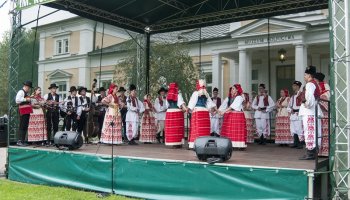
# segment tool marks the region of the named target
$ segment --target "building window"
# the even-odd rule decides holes
[[[60,39],[56,40],[56,55],[65,54],[69,53],[69,41],[66,37],[66,39]]]
[[[67,96],[68,91],[67,90],[67,82],[65,81],[61,82],[57,82],[56,84],[58,85],[57,93],[60,97],[61,100],[65,99]]]
[[[258,70],[252,70],[252,80],[258,80]]]
[[[212,72],[205,72],[204,75],[205,75],[206,87],[207,91],[210,93],[211,93],[213,88],[212,87]]]
[[[108,89],[112,81],[113,80],[101,80],[101,87],[105,87],[103,88]]]

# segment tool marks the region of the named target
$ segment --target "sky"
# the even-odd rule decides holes
[[[6,31],[10,31],[11,29],[11,15],[9,15],[10,9],[11,11],[12,4],[10,0],[8,0],[7,1],[4,6],[0,8],[0,41],[2,41],[3,36]],[[76,16],[75,15],[65,11],[60,11],[53,14],[39,20],[39,25],[41,25],[65,19],[72,17]],[[22,24],[24,24],[30,21],[35,20],[36,20],[38,11],[39,6],[36,6],[32,7],[22,11]],[[56,10],[45,6],[41,6],[40,9],[39,16],[42,16],[47,14]],[[36,21],[34,22],[29,24],[24,28],[31,28],[36,26]],[[0,0],[0,5],[2,5],[6,0]]]

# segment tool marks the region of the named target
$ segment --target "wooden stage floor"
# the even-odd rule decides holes
[[[275,144],[260,145],[254,144],[248,144],[248,148],[244,151],[234,150],[231,159],[225,162],[225,164],[246,165],[260,167],[267,167],[288,168],[301,169],[314,170],[315,164],[314,160],[305,161],[297,159],[304,154],[305,150],[303,149],[294,149],[287,147],[281,147]],[[179,149],[174,149],[170,147],[167,147],[162,144],[152,144],[126,145],[114,145],[114,155],[121,156],[137,157],[155,159],[163,159],[187,161],[198,161],[194,151],[183,148]],[[81,148],[73,151],[73,152],[78,153],[100,154],[111,155],[111,145],[103,144],[90,144],[86,145],[84,144]],[[56,147],[41,147],[29,146],[25,148],[29,148],[58,150]],[[325,160],[325,158],[319,158],[319,161]]]

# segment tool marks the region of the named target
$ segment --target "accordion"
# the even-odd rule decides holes
[[[19,111],[20,115],[22,115],[29,114],[33,112],[33,109],[31,104],[22,104],[24,105],[19,105]]]

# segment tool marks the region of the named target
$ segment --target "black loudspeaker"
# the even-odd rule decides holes
[[[209,159],[210,159],[214,162],[220,162],[225,161],[230,159],[232,154],[232,143],[230,139],[223,137],[214,137],[207,136],[203,137],[200,137],[196,139],[194,145],[194,149],[199,160],[211,162]]]
[[[83,144],[83,139],[81,135],[79,133],[71,131],[60,131],[56,133],[54,137],[54,143],[57,148],[61,147],[62,146],[66,147],[70,150],[72,150],[80,148]]]

